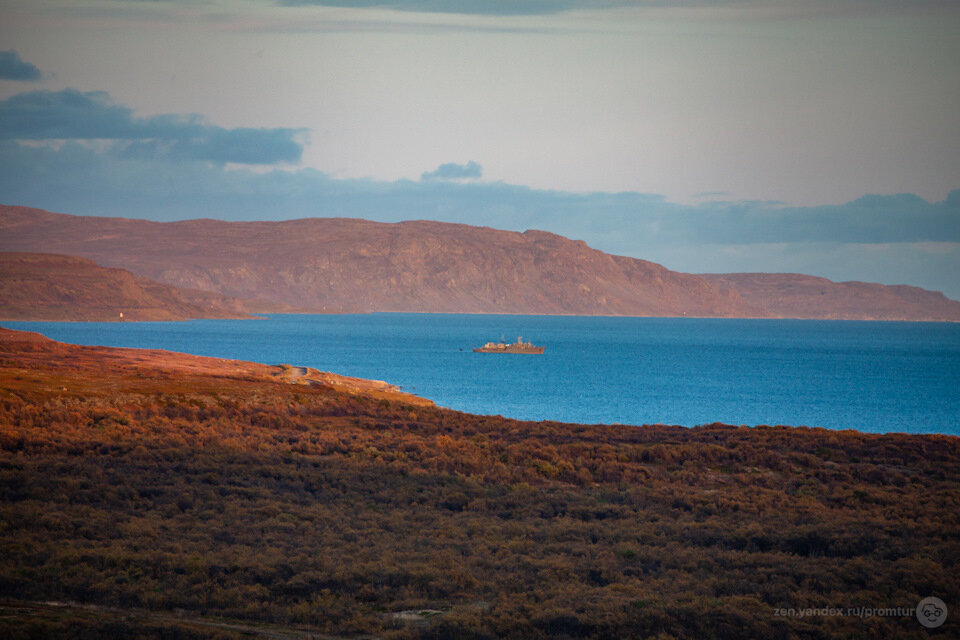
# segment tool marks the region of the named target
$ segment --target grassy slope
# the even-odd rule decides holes
[[[345,394],[356,387],[303,384],[271,367],[151,352],[70,346],[4,330],[0,334],[0,597],[19,601],[0,620],[0,635],[125,635],[132,625],[151,637],[240,637],[241,631],[193,624],[226,616],[236,625],[279,625],[294,638],[305,629],[341,635],[371,634],[381,637],[801,637],[927,637],[914,618],[784,617],[775,615],[775,607],[910,606],[929,594],[960,603],[960,439],[942,436],[875,435],[810,429],[706,427],[700,428],[593,426],[522,422],[457,413],[382,389]],[[25,602],[50,600],[172,614],[148,620],[118,613],[90,618],[70,609],[44,616],[27,612]],[[959,631],[956,615],[936,632],[946,637]],[[394,615],[410,609],[437,609],[438,615]]]

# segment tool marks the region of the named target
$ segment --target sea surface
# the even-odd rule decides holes
[[[308,366],[345,375],[384,380],[450,408],[481,414],[497,414],[520,419],[599,423],[699,425],[708,423],[805,425],[876,432],[946,433],[960,435],[960,324],[938,323],[780,320],[622,318],[604,317],[377,313],[357,315],[271,315],[263,320],[203,320],[183,322],[99,323],[3,322],[9,328],[37,331],[56,340],[78,344],[157,348],[224,358]],[[471,348],[502,337],[512,342],[519,336],[547,348],[543,355],[474,354]]]

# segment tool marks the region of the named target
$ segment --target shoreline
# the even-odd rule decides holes
[[[54,349],[88,350],[92,355],[135,366],[154,365],[167,372],[198,373],[226,377],[239,373],[268,381],[281,381],[289,384],[311,386],[327,386],[341,392],[378,398],[399,400],[417,406],[427,406],[471,417],[503,420],[532,425],[545,424],[574,427],[605,428],[708,430],[731,429],[822,432],[826,434],[855,434],[863,436],[893,436],[898,437],[927,436],[959,439],[960,435],[937,432],[916,433],[903,431],[873,432],[850,428],[834,428],[821,426],[777,424],[736,424],[718,421],[687,425],[671,423],[575,422],[550,419],[537,420],[510,417],[495,413],[476,413],[440,406],[433,400],[415,394],[387,381],[345,375],[289,363],[273,364],[192,354],[164,349],[83,345],[54,340],[38,332],[0,326],[0,347],[7,343],[27,342],[38,344],[49,343]]]
[[[0,323],[6,322],[95,323],[112,323],[116,324],[152,322],[185,322],[199,320],[262,320],[272,316],[335,316],[358,315],[445,315],[526,317],[549,318],[589,318],[669,320],[737,320],[765,321],[836,322],[891,323],[960,324],[960,320],[928,319],[840,318],[790,317],[748,316],[703,316],[687,315],[675,316],[587,314],[561,313],[497,312],[441,311],[312,311],[310,312],[258,312],[247,317],[200,317],[169,320],[134,320],[130,319],[90,320],[65,319],[61,320],[39,319],[15,319],[0,317]]]

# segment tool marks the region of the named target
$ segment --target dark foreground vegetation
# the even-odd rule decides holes
[[[958,637],[960,609],[960,439],[942,436],[878,435],[780,427],[739,428],[717,425],[696,428],[599,426],[516,422],[272,380],[225,364],[221,374],[172,372],[141,355],[135,362],[122,351],[60,346],[3,331],[0,341],[0,637],[135,637],[174,638],[294,637],[473,638],[891,638]],[[928,631],[912,616],[783,616],[780,608],[912,607],[931,594],[954,608],[943,627]]]

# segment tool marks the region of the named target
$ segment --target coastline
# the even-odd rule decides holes
[[[474,413],[442,407],[432,400],[409,392],[387,381],[344,375],[295,364],[270,364],[235,359],[196,355],[164,349],[133,347],[87,346],[53,340],[38,332],[0,326],[0,347],[21,344],[39,345],[39,351],[63,355],[71,352],[85,364],[101,360],[113,364],[121,371],[124,366],[151,367],[163,375],[204,375],[228,378],[240,376],[266,382],[282,382],[287,384],[325,387],[348,394],[398,401],[412,405],[433,407],[456,414],[528,424],[551,424],[571,427],[610,428],[644,428],[693,430],[704,429],[740,429],[806,431],[855,434],[869,436],[924,436],[960,439],[960,435],[940,432],[866,431],[853,428],[837,428],[800,424],[735,424],[718,421],[711,421],[690,425],[665,423],[575,422],[552,419],[526,419],[505,417],[499,414]],[[274,315],[316,315],[312,314],[269,314]],[[42,358],[35,363],[42,366]],[[832,321],[813,320],[817,322],[836,322]]]
[[[562,313],[446,311],[423,311],[419,310],[407,311],[339,311],[296,311],[266,312],[260,311],[245,315],[232,316],[196,317],[169,319],[107,319],[97,320],[77,319],[17,318],[0,316],[0,322],[70,322],[74,323],[91,322],[119,323],[130,322],[184,322],[194,320],[262,320],[269,316],[331,316],[391,314],[404,315],[482,316],[529,317],[547,318],[551,317],[653,319],[728,320],[839,322],[913,323],[958,324],[960,320],[940,319],[897,319],[875,318],[842,318],[746,316],[653,315],[597,314]]]
[[[40,332],[67,343],[152,348],[270,364],[289,363],[361,378],[385,380],[447,407],[482,415],[502,415],[522,420],[549,420],[583,424],[630,424],[673,423],[689,427],[716,422],[731,424],[802,425],[878,433],[956,432],[953,419],[959,399],[948,384],[955,376],[960,338],[953,323],[894,323],[782,320],[768,322],[734,319],[613,318],[426,314],[367,314],[352,316],[278,314],[261,323],[204,320],[187,323],[5,323],[8,327]],[[475,358],[471,349],[502,334],[526,336],[548,348],[543,356],[523,362],[487,355],[487,360]]]

